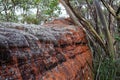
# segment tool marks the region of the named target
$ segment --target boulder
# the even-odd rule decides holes
[[[86,36],[82,28],[76,26],[72,24],[65,24],[65,21],[58,20],[57,22],[53,21],[53,23],[50,23],[42,25],[29,25],[6,22],[1,22],[0,25],[0,80],[93,80],[92,75],[92,69],[91,71],[92,65],[92,55],[87,41]]]

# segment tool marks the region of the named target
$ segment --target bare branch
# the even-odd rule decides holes
[[[116,11],[108,4],[103,0],[100,1],[103,3],[103,4],[107,9],[115,18],[120,19],[120,16],[118,15],[116,15]]]
[[[64,0],[60,0],[61,3],[64,5],[65,8],[65,7],[68,13],[75,23],[75,24],[77,24],[78,26],[81,26],[81,24],[87,27],[86,28],[85,27],[82,27],[86,33],[86,30],[88,30],[94,36],[95,39],[97,39],[98,43],[102,46],[106,53],[107,53],[107,50],[103,41],[102,38],[98,35],[98,33],[94,30],[93,26],[84,18],[79,14],[79,16],[73,10],[69,4],[66,4],[66,2]],[[79,22],[79,21],[81,21]],[[81,22],[81,23],[80,23]],[[87,29],[86,29],[87,28]]]
[[[110,56],[113,58],[115,58],[114,48],[113,43],[112,37],[108,28],[107,22],[103,14],[102,10],[98,1],[96,0],[95,1],[95,3],[98,14],[101,22],[104,27],[106,38],[108,42],[107,41],[108,45],[107,47],[109,48],[109,52],[108,50]]]

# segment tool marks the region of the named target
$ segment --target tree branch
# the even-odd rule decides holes
[[[95,39],[97,39],[98,43],[103,47],[104,50],[105,50],[105,52],[107,53],[107,50],[103,41],[102,38],[101,38],[94,29],[93,26],[88,21],[79,14],[79,16],[74,11],[71,7],[70,5],[63,0],[60,0],[60,1],[66,9],[71,18],[73,19],[74,22],[75,22],[75,24],[77,24],[78,26],[81,26],[81,24],[87,27],[86,28],[85,27],[82,27],[84,31],[87,33],[87,31],[86,30],[88,30],[94,36]],[[79,22],[79,21],[81,21]],[[80,23],[81,22],[81,23]],[[87,29],[86,29],[87,28]]]
[[[115,18],[120,19],[120,16],[118,15],[116,15],[116,11],[108,4],[103,0],[100,1],[103,3],[103,4],[107,9]]]
[[[102,10],[98,1],[96,0],[95,1],[95,3],[98,15],[99,15],[99,18],[101,22],[104,27],[103,27],[105,31],[105,34],[103,35],[105,35],[107,40],[108,46],[107,45],[109,55],[113,58],[115,58],[114,48],[113,43],[112,37],[110,32],[108,28],[107,22],[103,14]]]

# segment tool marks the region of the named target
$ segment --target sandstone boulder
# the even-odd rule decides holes
[[[90,49],[89,49],[85,33],[82,29],[70,24],[60,23],[59,25],[59,20],[57,24],[55,22],[50,24],[46,24],[41,26],[39,25],[28,25],[13,23],[0,23],[0,80],[92,80],[92,73],[91,68],[92,62],[92,58]]]

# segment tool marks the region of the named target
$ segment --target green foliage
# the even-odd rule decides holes
[[[119,80],[120,79],[119,75],[120,77],[120,62],[119,64],[120,60],[120,59],[118,59],[114,61],[113,60],[111,57],[104,57],[104,59],[101,59],[97,62],[95,63],[94,61],[95,66],[94,64],[95,69],[98,69],[94,71],[97,71],[95,75],[95,80]]]
[[[100,80],[115,80],[116,70],[115,64],[111,58],[105,58],[102,62],[99,68],[99,76]]]
[[[28,15],[30,16],[26,16],[22,19],[23,21],[21,22],[25,22],[29,24],[39,24],[39,19],[35,18],[35,15]]]
[[[115,36],[115,39],[118,41],[120,41],[120,36],[116,35],[118,36]]]
[[[42,4],[44,7],[43,6],[41,10],[44,11],[42,12],[48,16],[49,14],[50,16],[54,15],[54,11],[59,10],[61,9],[56,5],[58,5],[58,1],[56,0],[47,0],[46,3],[44,3],[45,1],[44,0],[42,1],[44,4]]]
[[[16,22],[20,21],[18,22],[24,22],[22,23],[26,22],[33,23],[33,20],[35,20],[35,24],[37,20],[37,23],[41,23],[41,21],[47,20],[51,17],[55,17],[59,15],[60,8],[58,6],[58,0],[0,0],[0,21],[7,21]],[[35,15],[33,16],[31,18],[31,15]],[[16,11],[19,10],[19,12]],[[55,12],[56,11],[58,12]],[[19,19],[20,18],[22,19]],[[25,18],[27,19],[24,19]]]

